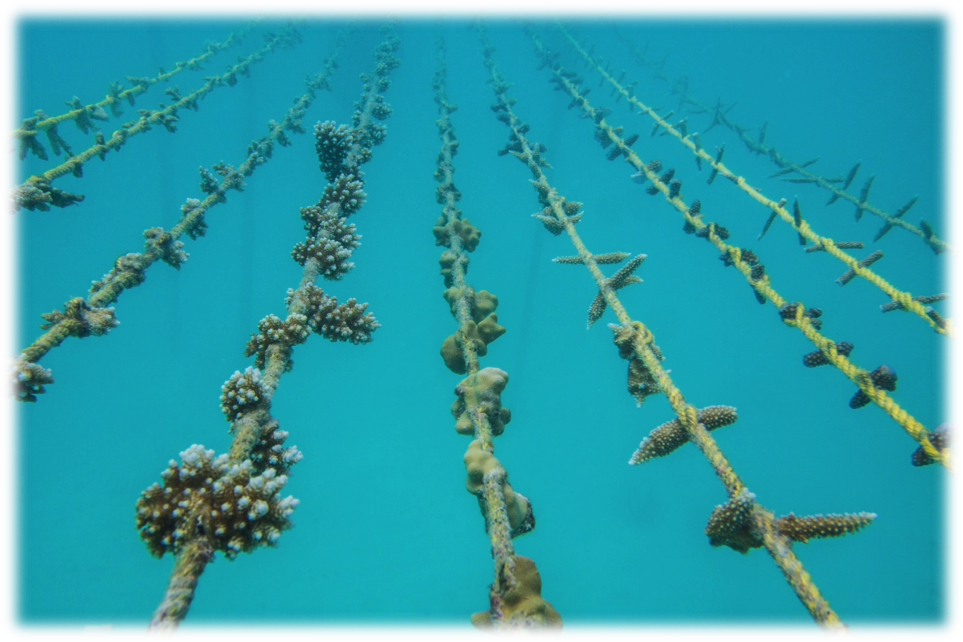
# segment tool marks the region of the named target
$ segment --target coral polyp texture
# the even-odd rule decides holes
[[[296,446],[285,447],[284,443],[289,435],[288,431],[280,430],[278,421],[272,418],[261,427],[261,437],[250,451],[250,458],[256,470],[260,471],[272,469],[279,475],[286,475],[292,466],[304,457]]]
[[[469,260],[466,254],[456,252],[452,250],[446,250],[441,255],[439,259],[440,273],[444,278],[445,286],[451,288],[454,284],[456,267],[461,270],[462,274],[466,274],[468,270]]]
[[[896,390],[897,374],[893,369],[884,364],[880,366],[868,374],[868,378],[870,383],[874,388],[891,392]],[[849,405],[851,408],[856,409],[866,406],[872,399],[864,390],[859,389],[850,400]]]
[[[929,437],[930,441],[935,448],[941,452],[949,446],[951,427],[949,423],[944,423],[937,426],[931,433]],[[912,454],[911,461],[914,466],[929,466],[937,461],[926,453],[923,447],[918,447]]]
[[[534,561],[527,557],[515,555],[513,559],[516,584],[506,594],[503,598],[493,595],[491,600],[500,617],[500,629],[522,629],[535,628],[562,629],[562,618],[551,604],[541,597],[542,581]],[[477,629],[486,630],[494,628],[491,609],[473,614],[470,621]]]
[[[363,190],[363,181],[358,173],[351,172],[346,174],[342,173],[325,187],[324,191],[317,207],[324,209],[337,203],[341,214],[347,216],[359,210],[364,203],[366,195]],[[315,233],[312,227],[311,231]]]
[[[711,545],[716,546],[726,545],[735,550],[744,553],[753,548],[761,546],[761,542],[758,536],[752,532],[752,512],[756,495],[743,488],[739,493],[724,504],[717,506],[710,515],[705,531]]]
[[[712,546],[727,546],[741,553],[747,553],[750,549],[764,547],[763,536],[755,524],[754,511],[762,509],[755,502],[755,495],[743,487],[737,494],[724,504],[717,506],[710,516],[705,531]],[[861,512],[853,514],[837,514],[797,517],[792,513],[772,520],[772,526],[776,533],[792,542],[806,543],[811,539],[837,537],[857,532],[869,524],[878,516],[873,513]]]
[[[173,460],[162,473],[163,485],[155,483],[143,492],[136,505],[136,521],[140,536],[154,556],[160,557],[169,552],[177,554],[187,539],[202,537],[208,540],[213,550],[221,551],[230,560],[241,552],[249,552],[259,546],[274,546],[282,533],[292,525],[290,517],[300,501],[290,496],[282,498],[280,491],[289,480],[270,467],[258,474],[249,459],[233,465],[229,464],[227,455],[214,456],[214,451],[194,445],[180,453],[181,465]]]
[[[303,265],[311,258],[316,262],[324,278],[330,280],[339,280],[355,266],[348,260],[353,252],[360,244],[361,235],[355,233],[355,224],[348,224],[344,217],[338,218],[325,209],[316,217],[319,221],[315,228],[316,232],[295,246],[292,252],[292,257],[298,264]],[[317,210],[317,206],[301,210]]]
[[[56,310],[40,315],[48,322],[41,325],[41,329],[49,329],[59,325],[70,335],[82,338],[90,336],[99,336],[107,333],[121,323],[114,317],[115,308],[111,307],[103,308],[94,308],[90,306],[81,298],[77,297],[66,302],[63,311]]]
[[[792,513],[774,519],[774,526],[780,534],[795,542],[807,543],[810,539],[836,537],[856,532],[871,523],[877,516],[873,513],[859,512],[861,513],[838,515],[834,514],[797,517]]]
[[[599,291],[595,297],[589,309],[587,327],[591,327],[602,315],[606,308],[607,304],[603,294],[603,289],[607,288],[613,291],[617,291],[629,284],[642,282],[642,279],[632,274],[641,264],[646,259],[646,255],[641,254],[634,257],[614,274],[604,281],[604,285]]]
[[[689,436],[677,417],[653,429],[633,454],[629,461],[629,465],[637,465],[654,458],[666,456],[689,441]],[[697,421],[710,431],[734,423],[738,417],[735,407],[721,406],[708,406],[697,411]]]
[[[265,366],[267,351],[272,344],[285,349],[304,342],[311,332],[311,328],[308,324],[308,319],[305,315],[295,313],[289,315],[287,319],[283,320],[272,314],[261,320],[258,325],[259,334],[252,335],[245,349],[245,356],[256,355],[255,362],[255,367],[262,370]]]
[[[634,322],[628,325],[609,324],[609,328],[614,332],[613,341],[619,349],[619,357],[629,360],[627,383],[627,389],[636,401],[637,406],[641,406],[646,397],[661,392],[659,383],[645,362],[636,352],[636,342],[640,342],[650,351],[658,361],[664,360],[660,349],[651,339],[651,334],[647,332],[639,322]]]
[[[296,303],[303,310],[310,328],[315,332],[333,342],[344,341],[354,344],[362,344],[371,341],[371,334],[380,326],[373,314],[367,311],[367,303],[358,304],[356,299],[352,298],[341,304],[337,304],[337,298],[329,296],[319,287],[312,284],[307,284],[298,289],[287,289],[286,306],[290,309]],[[248,349],[259,346],[258,335],[254,335]],[[258,350],[252,350],[252,355]]]
[[[333,182],[345,169],[345,162],[352,147],[355,143],[351,128],[344,124],[339,125],[333,121],[329,120],[315,125],[316,152],[319,158],[321,170],[329,181]]]
[[[806,367],[812,368],[831,363],[830,359],[821,351],[818,350],[804,355],[803,362]],[[843,341],[835,344],[836,353],[840,355],[847,356],[850,354],[854,347],[852,343]]]
[[[243,414],[267,408],[270,403],[271,390],[262,382],[261,371],[257,368],[248,366],[243,373],[237,371],[222,385],[221,404],[221,409],[228,421],[234,421]]]

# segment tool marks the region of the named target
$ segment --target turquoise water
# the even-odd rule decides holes
[[[367,204],[351,218],[363,236],[353,270],[342,281],[319,283],[330,295],[366,301],[382,326],[368,345],[332,344],[315,335],[294,351],[295,368],[281,379],[271,411],[304,455],[285,490],[302,501],[278,546],[208,565],[185,623],[467,624],[470,613],[486,609],[493,567],[477,501],[465,491],[462,455],[470,440],[455,433],[449,409],[459,377],[446,369],[437,351],[456,326],[445,303],[431,228],[442,209],[435,201],[434,21],[399,23],[401,67],[392,73],[387,138],[365,167]],[[574,251],[566,236],[553,237],[529,215],[540,210],[527,168],[498,152],[509,133],[495,118],[476,33],[465,21],[440,25],[448,47],[448,99],[460,106],[452,118],[461,145],[455,163],[462,213],[483,231],[467,281],[499,296],[498,319],[508,330],[481,361],[511,376],[502,398],[513,419],[494,447],[515,489],[531,499],[538,526],[514,545],[539,565],[545,597],[569,624],[813,624],[764,549],[744,554],[710,546],[703,531],[711,509],[727,500],[724,489],[694,445],[636,468],[625,465],[641,438],[674,415],[663,395],[650,397],[640,409],[625,391],[625,366],[611,340],[612,311],[586,332],[586,309],[598,289],[585,269],[550,262]],[[739,421],[712,434],[749,489],[776,515],[874,511],[879,519],[856,535],[795,545],[796,553],[838,615],[851,626],[893,623],[936,625],[946,618],[944,472],[909,465],[915,442],[878,407],[848,408],[856,386],[834,368],[804,369],[801,355],[816,349],[769,305],[758,305],[744,279],[706,242],[683,233],[679,213],[628,179],[636,171],[621,160],[608,161],[585,121],[551,85],[518,21],[489,21],[496,63],[512,86],[515,113],[531,124],[530,139],[547,145],[548,179],[567,198],[585,203],[578,231],[592,252],[647,253],[639,283],[618,292],[629,314],[651,328],[674,381],[691,404],[737,406]],[[225,453],[231,440],[218,400],[223,381],[254,362],[242,350],[261,317],[284,314],[284,295],[301,277],[288,252],[304,235],[298,209],[316,203],[325,185],[310,133],[295,137],[207,215],[208,235],[184,244],[191,257],[178,272],[159,262],[115,304],[120,325],[104,337],[67,340],[40,361],[57,379],[37,403],[17,406],[18,514],[16,613],[27,624],[72,623],[145,626],[162,595],[173,560],[151,558],[134,527],[134,502],[177,454],[195,443]],[[908,222],[926,218],[944,238],[943,25],[937,21],[838,22],[679,22],[632,19],[618,27],[674,79],[687,74],[690,92],[706,103],[739,101],[728,117],[749,128],[768,122],[766,141],[798,163],[821,155],[813,170],[835,177],[864,161],[850,193],[876,173],[869,201],[891,212],[919,193]],[[299,47],[270,54],[234,86],[216,89],[193,111],[181,110],[176,135],[158,127],[53,185],[87,197],[78,207],[18,213],[18,350],[39,336],[40,315],[87,291],[120,254],[142,250],[144,228],[175,225],[185,198],[199,198],[198,166],[242,162],[247,145],[280,120],[331,50],[340,23],[309,18]],[[885,362],[900,375],[894,399],[929,429],[948,420],[942,373],[947,340],[910,312],[880,313],[887,296],[864,280],[835,285],[845,266],[824,253],[805,254],[790,227],[778,220],[762,241],[755,240],[769,212],[721,177],[709,186],[687,151],[672,137],[648,137],[652,122],[614,102],[594,72],[584,71],[592,103],[614,109],[607,121],[641,135],[633,150],[676,170],[686,202],[701,199],[703,216],[729,228],[731,243],[754,250],[782,296],[823,309],[824,335],[855,344],[852,361],[870,371]],[[85,104],[103,99],[109,83],[172,68],[245,24],[234,22],[22,22],[18,115],[60,114],[74,95]],[[857,223],[849,202],[825,206],[827,191],[767,178],[776,166],[748,151],[731,130],[717,127],[701,136],[707,150],[726,143],[725,164],[774,200],[799,198],[804,217],[823,237],[861,241],[886,255],[873,269],[899,289],[918,295],[945,291],[946,254],[938,255],[900,228],[871,244],[881,221],[870,213]],[[371,70],[380,22],[363,22],[340,56],[341,65],[304,119],[308,132],[319,119],[348,123],[362,89],[358,74]],[[620,71],[645,104],[679,109],[667,83],[635,62],[609,22],[569,23]],[[263,44],[261,34],[279,25],[260,24],[238,48],[220,54],[202,71],[184,71],[170,82],[185,94]],[[101,128],[105,133],[168,100],[159,84]],[[565,67],[583,71],[549,21],[535,27]],[[59,131],[79,152],[93,142],[68,122]],[[18,164],[18,180],[51,166],[32,157]],[[691,115],[688,131],[706,131],[712,115]]]

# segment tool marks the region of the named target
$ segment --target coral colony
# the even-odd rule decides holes
[[[306,236],[290,252],[302,269],[300,285],[285,292],[285,318],[268,313],[259,323],[243,351],[254,363],[230,376],[221,389],[220,406],[233,436],[226,454],[195,444],[185,448],[135,502],[136,528],[152,556],[175,558],[167,589],[149,624],[153,628],[175,628],[187,614],[201,575],[218,551],[227,559],[278,543],[300,501],[283,493],[291,468],[303,458],[271,413],[272,399],[283,374],[291,369],[293,349],[316,334],[336,343],[366,344],[380,325],[364,304],[351,297],[342,303],[315,284],[319,278],[340,282],[354,267],[350,259],[361,238],[349,218],[363,207],[365,178],[361,168],[385,139],[391,108],[384,98],[401,41],[390,23],[381,29],[372,72],[361,75],[363,88],[350,124],[326,120],[313,127],[319,167],[327,182],[317,203],[300,208]],[[918,444],[911,465],[950,464],[948,424],[929,431],[893,400],[898,375],[885,364],[868,371],[849,360],[855,344],[821,335],[822,311],[784,298],[754,250],[729,244],[730,231],[712,220],[701,200],[684,201],[683,172],[637,155],[639,137],[609,123],[613,110],[589,100],[588,75],[610,90],[610,99],[653,121],[649,137],[669,136],[692,152],[698,170],[707,164],[709,185],[720,175],[769,213],[760,240],[777,217],[793,228],[806,252],[826,252],[848,268],[836,281],[842,287],[859,277],[891,297],[881,311],[905,310],[942,335],[952,334],[952,323],[929,306],[947,295],[910,296],[869,269],[884,256],[880,250],[858,260],[843,250],[863,248],[863,242],[837,242],[819,235],[803,218],[798,198],[789,212],[786,199],[771,201],[722,162],[725,145],[708,152],[686,116],[671,123],[674,112],[647,106],[621,73],[558,24],[555,29],[584,69],[566,69],[531,26],[524,28],[552,85],[586,121],[585,133],[601,145],[605,159],[631,164],[631,179],[681,215],[684,233],[714,246],[724,267],[735,267],[759,304],[772,303],[776,321],[803,334],[817,349],[803,356],[804,367],[833,366],[858,387],[849,404],[853,410],[876,403]],[[585,266],[598,288],[587,312],[589,328],[610,309],[618,321],[609,325],[619,357],[627,361],[626,390],[639,406],[652,394],[665,394],[676,416],[651,430],[628,460],[631,465],[651,465],[691,442],[709,460],[729,498],[710,512],[705,530],[709,544],[744,552],[764,547],[814,621],[826,628],[844,627],[794,552],[793,543],[856,533],[876,519],[873,513],[775,517],[739,477],[709,432],[736,423],[737,409],[726,405],[694,407],[669,376],[652,330],[627,312],[616,293],[643,280],[637,274],[647,256],[620,251],[590,252],[576,228],[583,220],[582,203],[562,195],[542,170],[550,167],[547,146],[528,137],[532,127],[518,116],[509,79],[500,71],[484,25],[475,26],[493,98],[492,113],[507,129],[507,142],[497,154],[514,157],[527,168],[540,210],[532,215],[553,236],[567,235],[577,253],[554,259],[559,264]],[[498,323],[498,296],[467,282],[469,255],[479,247],[482,233],[456,206],[462,195],[454,183],[456,105],[447,99],[446,42],[438,35],[433,86],[441,148],[437,156],[435,197],[442,210],[433,226],[446,304],[458,327],[440,343],[440,356],[446,369],[461,377],[451,409],[456,433],[471,437],[464,456],[467,491],[478,500],[495,565],[485,610],[470,616],[477,628],[562,627],[562,617],[544,597],[536,562],[516,553],[514,539],[535,529],[534,504],[511,485],[508,473],[494,453],[494,438],[504,433],[513,415],[501,402],[510,377],[504,370],[479,363],[506,328]],[[177,269],[188,259],[181,236],[197,240],[206,232],[205,215],[271,158],[276,145],[291,146],[290,134],[304,134],[303,115],[335,69],[354,32],[345,27],[316,76],[280,122],[270,121],[268,134],[252,142],[237,167],[222,162],[200,172],[201,199],[187,198],[176,226],[145,230],[143,251],[124,254],[87,293],[44,315],[43,334],[13,360],[13,393],[19,401],[36,402],[54,380],[51,371],[38,364],[44,355],[70,337],[103,336],[118,324],[113,306],[121,292],[144,283],[146,271],[159,260]],[[15,210],[48,210],[82,203],[84,198],[51,185],[67,172],[79,177],[87,159],[104,158],[157,123],[174,133],[181,109],[196,110],[206,94],[235,84],[275,49],[295,48],[303,36],[290,24],[268,38],[262,48],[186,95],[168,88],[169,105],[143,110],[108,137],[97,131],[90,149],[74,152],[57,127],[71,119],[83,133],[96,129],[93,122],[120,116],[122,105],[184,69],[199,69],[210,58],[244,40],[248,28],[154,78],[128,77],[129,89],[115,82],[103,102],[85,106],[75,97],[68,112],[51,118],[39,111],[16,130],[20,156],[48,157],[42,138],[66,162],[14,188]],[[754,138],[727,115],[732,106],[699,102],[682,78],[673,84],[681,112],[712,117],[702,135],[717,126],[731,129],[751,151],[768,157],[779,169],[771,176],[830,190],[830,203],[843,199],[855,205],[856,219],[868,213],[884,219],[877,240],[896,226],[919,238],[937,254],[950,249],[924,220],[917,227],[903,219],[916,197],[892,215],[867,202],[874,174],[855,196],[847,191],[861,165],[857,163],[844,178],[826,178],[807,169],[816,160],[795,164],[765,142],[767,123]],[[669,81],[660,66],[622,37],[636,62]],[[625,263],[608,277],[602,268]]]

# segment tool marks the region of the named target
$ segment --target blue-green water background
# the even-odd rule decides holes
[[[314,335],[294,352],[295,366],[281,381],[271,411],[304,454],[286,489],[302,503],[278,547],[207,566],[186,622],[466,623],[470,613],[485,609],[493,570],[482,515],[464,486],[463,453],[469,440],[455,433],[449,409],[459,378],[444,367],[437,350],[456,324],[447,311],[431,227],[439,213],[432,174],[439,145],[431,84],[436,24],[428,20],[399,23],[401,63],[385,96],[394,108],[385,142],[365,167],[367,203],[352,219],[363,236],[353,271],[340,282],[319,284],[340,299],[366,300],[382,325],[369,345],[332,344]],[[517,551],[537,561],[547,598],[569,623],[661,624],[710,622],[807,624],[809,617],[767,554],[710,547],[703,530],[710,511],[727,498],[711,468],[692,445],[636,469],[625,463],[647,431],[673,416],[664,396],[650,397],[640,409],[625,391],[626,365],[611,342],[612,312],[586,332],[586,310],[597,289],[585,269],[550,262],[574,251],[567,237],[551,237],[530,215],[540,209],[525,166],[495,152],[507,142],[507,128],[495,119],[476,35],[465,21],[442,25],[448,48],[448,93],[460,146],[455,177],[464,214],[484,232],[467,280],[499,295],[498,321],[508,329],[482,361],[512,377],[502,399],[514,417],[495,449],[515,488],[533,501],[538,528],[515,542]],[[860,534],[794,547],[831,606],[849,623],[939,623],[945,615],[943,470],[908,465],[915,444],[880,408],[848,409],[855,386],[836,370],[801,366],[812,345],[756,300],[744,280],[708,243],[682,233],[679,214],[629,180],[630,166],[606,160],[590,126],[548,82],[518,21],[489,21],[496,62],[511,83],[516,113],[531,124],[530,139],[547,145],[548,179],[565,197],[586,203],[579,231],[591,251],[646,253],[640,283],[618,293],[629,313],[652,329],[674,380],[691,403],[736,405],[740,421],[713,434],[746,485],[777,515],[875,511],[880,517]],[[162,595],[172,560],[151,558],[134,529],[134,501],[176,455],[195,442],[224,453],[231,441],[218,399],[223,381],[252,362],[242,352],[259,319],[284,312],[284,293],[300,280],[289,250],[305,236],[297,209],[317,202],[324,185],[310,135],[300,135],[207,215],[208,235],[185,244],[191,258],[178,272],[159,262],[115,304],[120,325],[106,337],[68,340],[41,360],[57,379],[38,403],[18,407],[17,612],[21,621],[145,624]],[[822,155],[814,169],[833,177],[863,159],[852,193],[875,171],[871,202],[891,212],[918,193],[909,221],[924,217],[943,232],[943,25],[937,21],[847,22],[658,21],[632,18],[618,25],[674,78],[687,73],[692,93],[707,103],[740,101],[729,117],[747,127],[769,122],[766,142],[798,162]],[[200,196],[197,167],[242,161],[247,145],[283,116],[333,47],[337,21],[309,19],[298,48],[271,54],[234,87],[215,90],[196,112],[182,110],[176,135],[158,127],[54,185],[87,196],[80,207],[18,214],[18,347],[39,336],[40,315],[85,292],[118,255],[143,248],[143,229],[176,224],[185,198]],[[862,279],[841,288],[833,282],[846,268],[826,254],[803,254],[791,229],[778,220],[763,241],[755,241],[768,212],[721,178],[710,187],[687,151],[671,137],[648,138],[651,123],[610,98],[594,73],[586,72],[591,102],[615,108],[608,122],[642,134],[634,150],[677,170],[687,202],[701,198],[704,216],[729,228],[733,243],[756,251],[781,295],[823,309],[826,336],[855,343],[852,360],[869,370],[885,362],[900,374],[895,399],[929,429],[946,420],[942,371],[945,340],[911,313],[879,313],[888,297]],[[75,94],[86,104],[103,99],[109,82],[172,68],[245,24],[239,19],[215,21],[24,21],[20,29],[19,115],[58,114]],[[851,203],[826,206],[826,191],[765,178],[775,166],[746,150],[731,131],[718,127],[702,136],[707,149],[727,143],[725,163],[773,199],[796,196],[815,231],[836,240],[871,240],[880,223],[871,213],[855,224]],[[878,248],[887,256],[873,269],[913,295],[944,291],[946,255],[937,257],[915,237],[897,229],[855,257]],[[338,68],[304,120],[349,122],[381,25],[369,21],[349,41]],[[570,24],[632,81],[647,105],[675,104],[666,84],[633,62],[608,21]],[[204,71],[180,73],[172,83],[184,94],[262,44],[263,23],[240,47],[218,55]],[[580,69],[549,22],[536,27],[566,67]],[[91,142],[69,123],[59,130],[80,151]],[[20,179],[51,166],[32,158],[19,164]],[[171,102],[156,85],[135,107]],[[691,115],[689,131],[704,131],[712,116]],[[103,125],[107,134],[134,114]]]

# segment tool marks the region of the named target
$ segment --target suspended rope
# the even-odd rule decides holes
[[[590,323],[600,304],[595,303],[600,299],[613,310],[621,324],[611,326],[622,357],[630,359],[629,384],[637,399],[660,391],[665,393],[688,437],[704,454],[726,488],[731,501],[713,513],[707,532],[712,542],[724,543],[739,550],[741,539],[747,537],[765,547],[787,578],[788,582],[816,622],[827,628],[835,629],[843,626],[792,551],[788,538],[773,526],[772,515],[755,502],[755,495],[749,493],[699,419],[697,409],[686,402],[661,365],[662,355],[651,332],[639,321],[631,319],[614,292],[631,282],[631,274],[641,263],[645,256],[637,257],[610,279],[604,276],[595,257],[585,246],[574,227],[581,219],[581,213],[573,214],[582,204],[566,200],[548,182],[541,168],[551,167],[542,155],[546,150],[544,145],[527,141],[524,135],[531,128],[514,114],[512,106],[517,101],[506,94],[510,85],[496,67],[493,57],[495,49],[488,40],[484,28],[480,26],[479,35],[483,48],[484,63],[490,74],[489,80],[496,95],[496,104],[492,106],[499,120],[511,129],[509,142],[501,153],[511,153],[528,167],[534,178],[532,183],[545,210],[535,215],[552,234],[567,233],[578,253],[578,261],[573,257],[562,262],[584,264],[599,286],[599,293],[590,311]],[[622,253],[607,253],[603,264],[616,259]],[[873,518],[865,514],[866,524]]]

